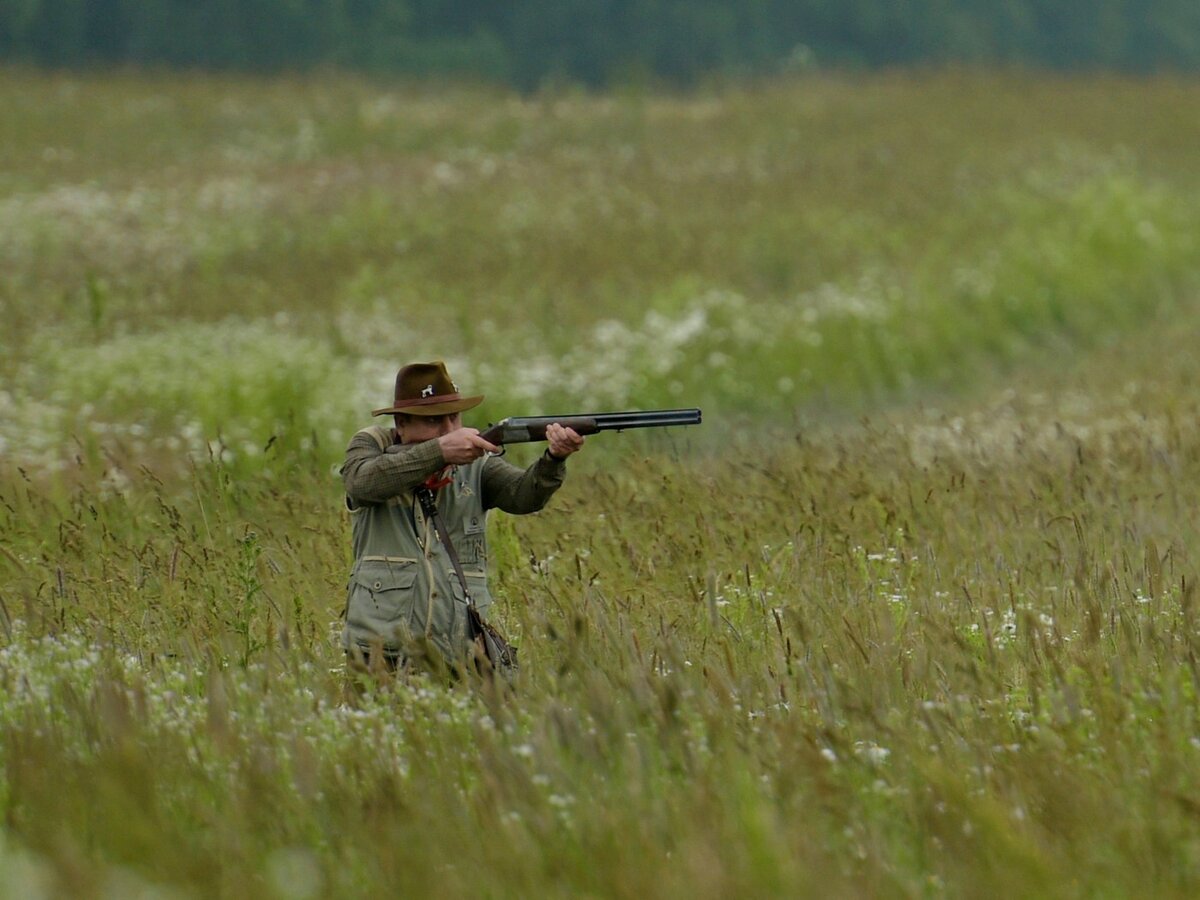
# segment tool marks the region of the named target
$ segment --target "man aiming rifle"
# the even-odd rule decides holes
[[[541,510],[564,481],[567,458],[582,449],[584,432],[700,422],[699,410],[507,419],[483,433],[462,425],[461,413],[482,403],[483,396],[462,396],[442,362],[407,364],[397,372],[393,405],[373,411],[375,416],[393,415],[394,428],[371,426],[356,433],[349,444],[341,471],[352,522],[353,567],[350,576],[343,643],[351,665],[385,672],[406,665],[427,665],[459,671],[472,662],[481,669],[515,667],[513,652],[485,621],[492,602],[487,583],[486,513],[492,509],[523,515]],[[547,450],[523,470],[500,458],[503,443],[546,440]]]

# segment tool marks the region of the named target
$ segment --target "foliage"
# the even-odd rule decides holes
[[[548,102],[482,90],[419,91],[339,79],[234,85],[224,80],[119,77],[85,82],[13,74],[5,94],[19,138],[4,146],[7,193],[0,198],[0,301],[4,306],[0,447],[22,465],[63,466],[82,448],[184,467],[217,451],[242,471],[317,444],[325,468],[335,465],[345,437],[387,398],[398,359],[445,357],[460,380],[489,396],[474,421],[601,407],[701,405],[711,421],[835,410],[851,414],[1027,364],[1045,353],[1101,344],[1186,302],[1200,267],[1193,149],[1200,135],[1176,109],[1197,99],[1189,84],[950,76],[893,76],[866,81],[807,78],[668,101],[567,96]]]
[[[428,892],[454,896],[1194,896],[1199,885],[1196,579],[1200,428],[1195,394],[1197,139],[1191,82],[941,75],[801,79],[681,97],[520,96],[483,89],[395,87],[345,80],[39,76],[19,71],[0,80],[14,135],[0,150],[0,773],[0,896],[329,896]],[[350,687],[337,644],[349,551],[336,467],[342,442],[388,394],[399,361],[444,356],[465,388],[487,391],[489,416],[601,404],[703,403],[706,425],[656,438],[594,436],[543,514],[490,520],[497,617],[521,648],[525,677],[515,700],[423,678]]]
[[[1127,70],[1194,69],[1200,61],[1200,14],[1192,0],[1107,0],[1082,6],[1027,0],[987,3],[976,0],[857,0],[833,3],[822,0],[695,0],[686,3],[655,0],[523,0],[502,4],[464,0],[248,0],[187,4],[161,0],[1,0],[0,5],[0,55],[50,66],[131,64],[277,72],[333,65],[366,71],[432,75],[454,74],[506,81],[527,89],[562,80],[594,86],[657,80],[689,85],[715,74],[777,72],[823,66],[887,66],[917,63],[1020,63],[1067,69],[1107,67]]]
[[[578,463],[566,492],[543,517],[506,522],[524,558],[498,571],[505,621],[526,655],[526,678],[517,701],[498,707],[476,692],[419,681],[374,690],[347,705],[332,633],[343,565],[334,489],[299,467],[283,485],[231,480],[207,469],[176,489],[137,473],[116,493],[86,464],[65,493],[9,475],[3,489],[7,635],[0,659],[0,708],[9,845],[28,877],[69,891],[87,883],[115,895],[132,883],[235,895],[264,882],[275,896],[314,896],[368,889],[415,891],[436,880],[454,897],[478,891],[484,870],[493,893],[523,895],[545,888],[598,895],[700,895],[955,894],[1005,888],[1028,894],[1191,893],[1200,878],[1191,809],[1200,742],[1191,663],[1198,635],[1194,618],[1196,434],[1194,401],[1178,392],[1184,369],[1139,364],[1115,353],[1067,379],[1062,400],[1034,399],[1028,390],[949,414],[905,412],[862,430],[809,432],[800,446],[708,459],[605,454]],[[1108,391],[1114,360],[1137,390]],[[1162,349],[1187,347],[1182,333]]]

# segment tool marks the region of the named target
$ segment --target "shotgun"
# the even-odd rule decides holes
[[[573,414],[558,416],[508,417],[482,431],[479,436],[494,444],[501,445],[545,440],[547,426],[556,423],[572,429],[582,436],[608,430],[622,431],[628,429],[664,427],[676,425],[697,425],[701,423],[702,414],[699,408],[682,409]]]

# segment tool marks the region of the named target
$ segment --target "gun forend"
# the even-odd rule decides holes
[[[545,440],[547,426],[556,423],[571,428],[583,436],[607,430],[623,431],[627,429],[661,427],[676,425],[699,425],[703,419],[700,408],[681,409],[573,414],[559,416],[509,417],[481,432],[481,437],[497,445]]]

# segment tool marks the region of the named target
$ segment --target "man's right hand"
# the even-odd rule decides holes
[[[499,452],[500,448],[479,436],[479,429],[463,427],[437,438],[445,462],[455,465],[465,465],[489,453]]]

